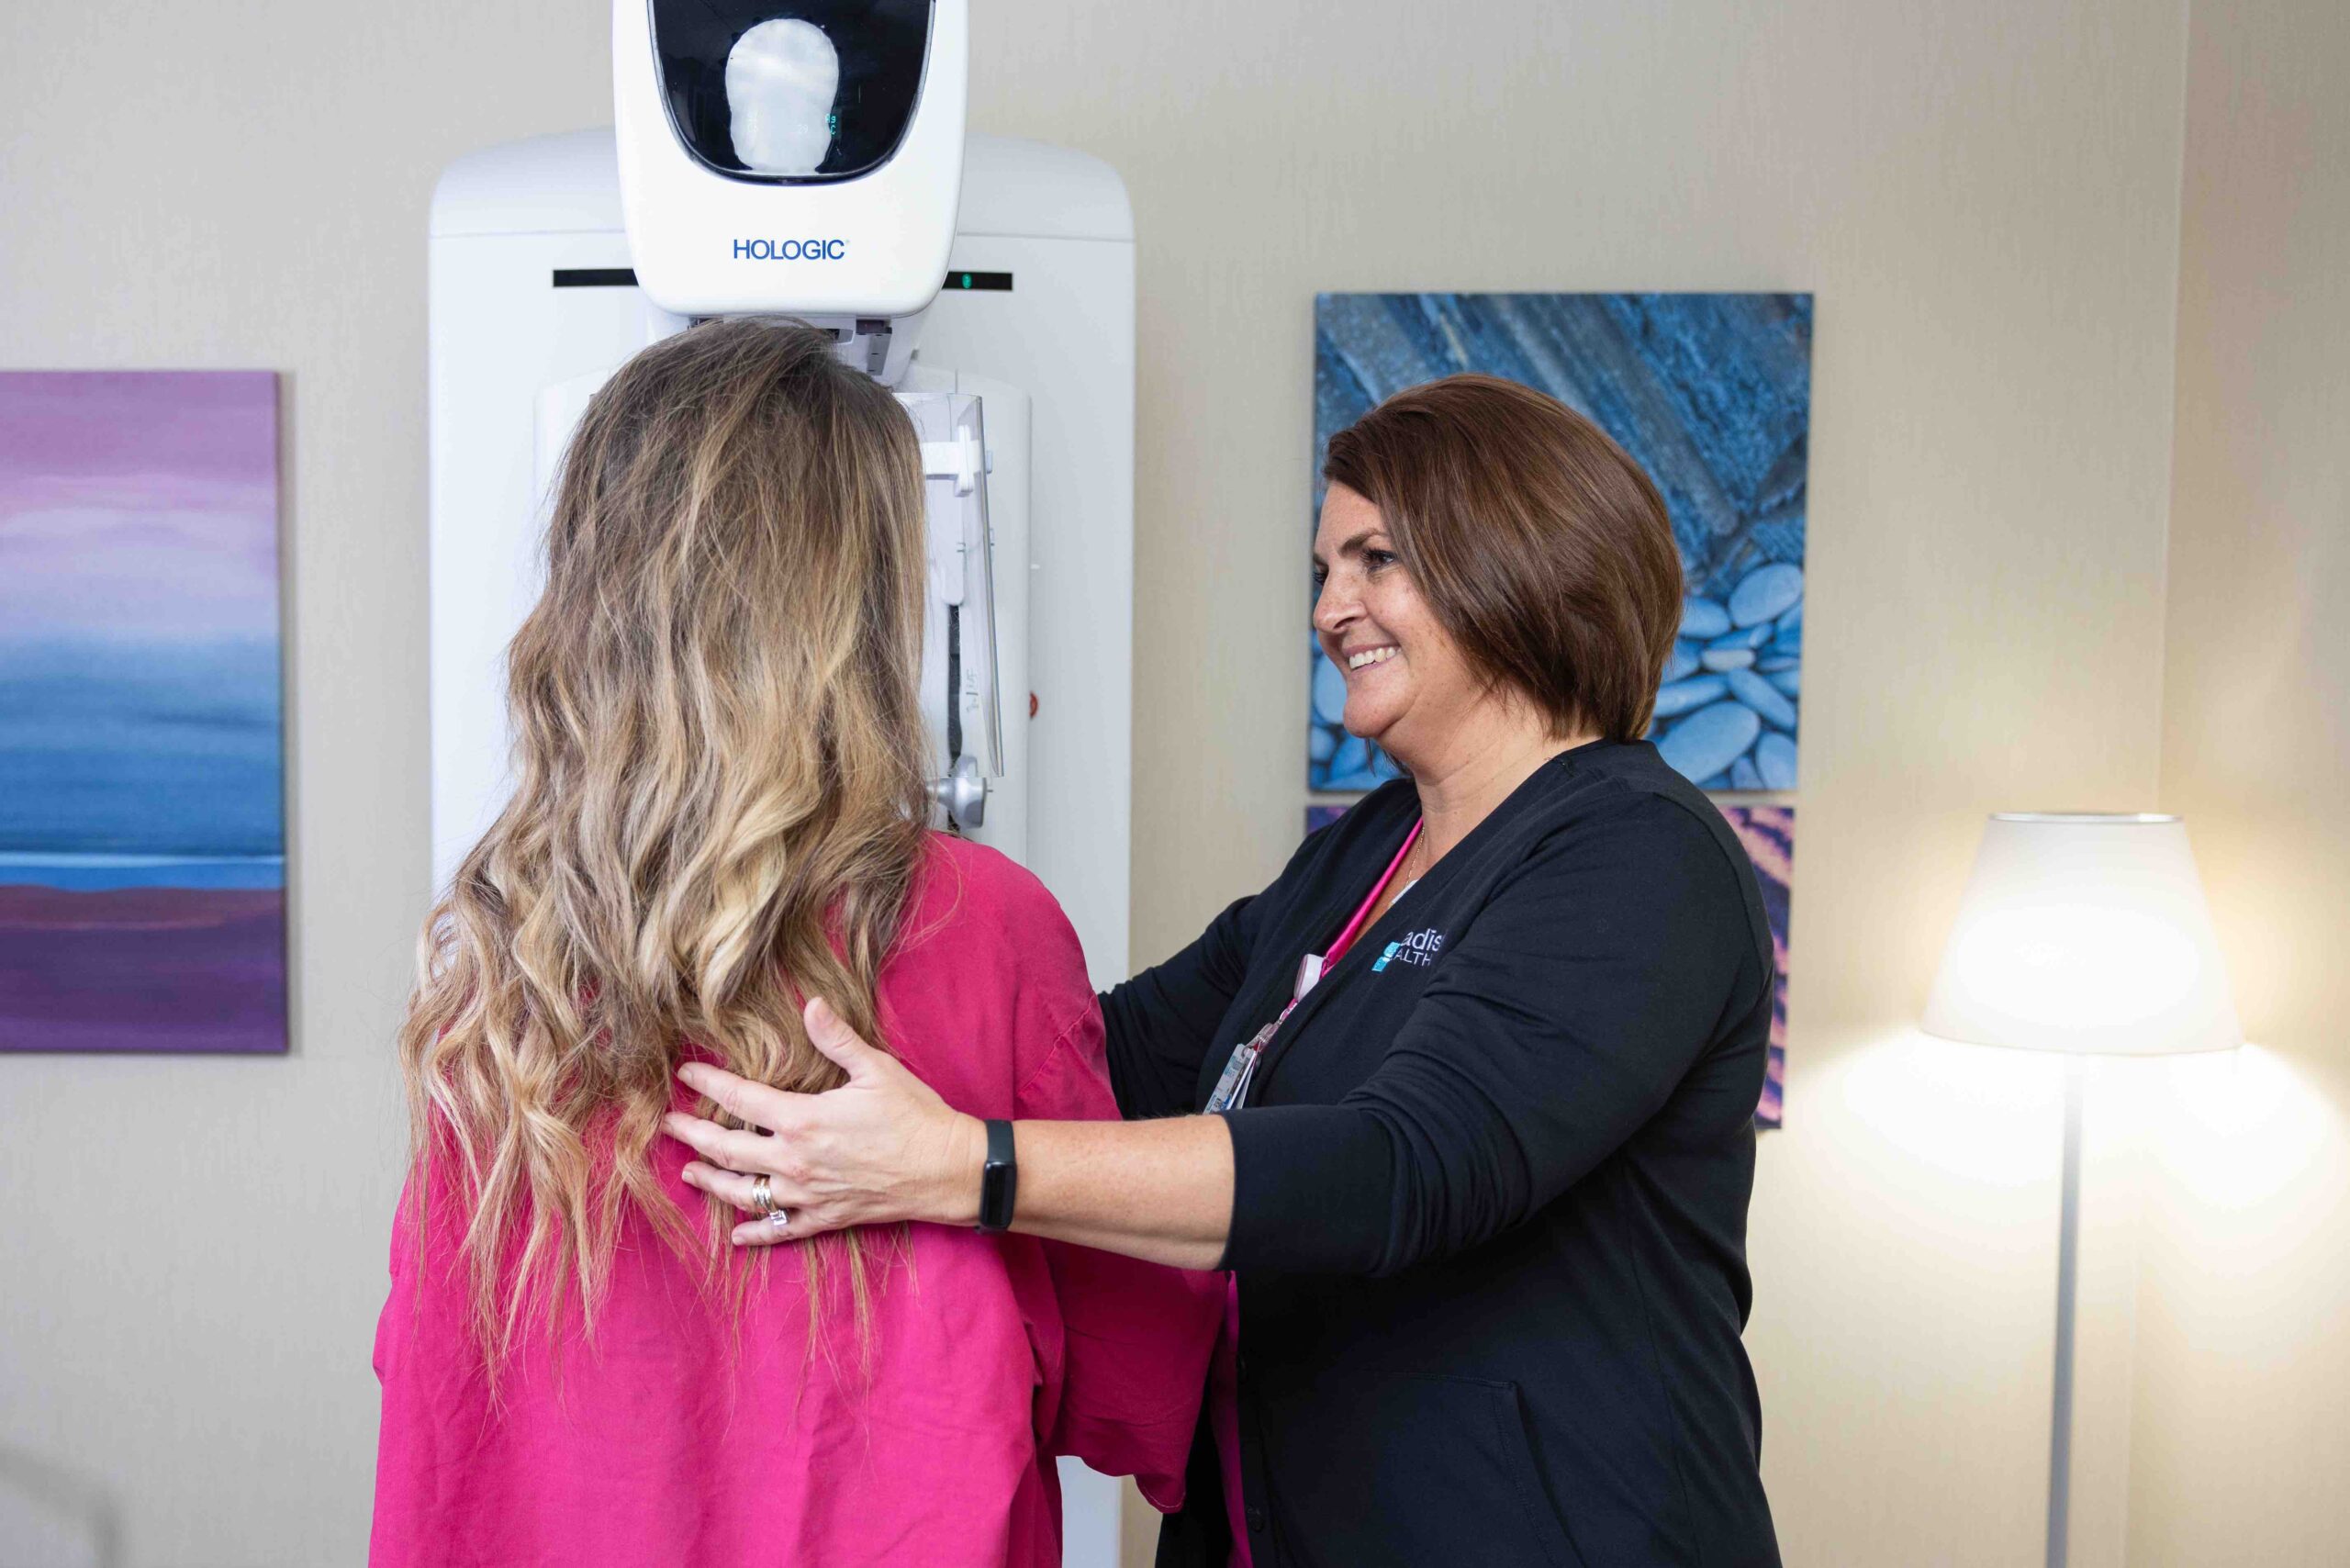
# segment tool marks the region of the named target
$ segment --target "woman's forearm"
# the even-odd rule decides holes
[[[1225,1252],[1232,1212],[1235,1170],[1230,1136],[1221,1116],[1187,1115],[1129,1123],[1022,1120],[1013,1124],[1018,1179],[1011,1229],[1171,1266],[1198,1270],[1214,1269]],[[983,1123],[964,1117],[948,1174],[939,1185],[932,1219],[943,1224],[976,1224],[985,1144]]]
[[[1188,1115],[1133,1123],[1021,1122],[1014,1128],[1020,1175],[1013,1216],[1013,1229],[1184,1269],[1213,1269],[1225,1253],[1234,1202],[1235,1168],[1231,1138],[1222,1116]]]

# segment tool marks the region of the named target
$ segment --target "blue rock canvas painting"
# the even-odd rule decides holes
[[[1322,502],[1321,464],[1329,438],[1394,391],[1447,375],[1474,370],[1537,386],[1592,418],[1649,471],[1665,498],[1690,589],[1651,736],[1672,764],[1707,790],[1783,791],[1796,788],[1799,727],[1812,298],[1807,294],[1322,294],[1315,304],[1315,509]],[[1396,775],[1393,763],[1343,731],[1344,678],[1314,647],[1308,785],[1319,791],[1363,791]]]
[[[0,373],[0,1051],[272,1053],[286,1049],[285,879],[280,694],[277,381],[269,372]]]

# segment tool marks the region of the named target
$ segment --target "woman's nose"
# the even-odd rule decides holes
[[[1324,583],[1317,595],[1313,614],[1313,625],[1320,632],[1336,635],[1357,615],[1357,610],[1351,596],[1343,589],[1336,578]]]

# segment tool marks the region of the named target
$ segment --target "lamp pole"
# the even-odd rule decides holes
[[[2068,1548],[2069,1488],[2077,1304],[2078,1240],[2085,1062],[2079,1055],[2068,1055],[2065,1063],[2065,1093],[2063,1139],[2057,1296],[2045,1559],[2049,1568],[2065,1568]]]

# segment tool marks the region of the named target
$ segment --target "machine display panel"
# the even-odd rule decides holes
[[[648,0],[654,45],[669,119],[681,142],[703,165],[733,178],[767,183],[824,183],[856,178],[887,163],[903,140],[920,100],[930,37],[932,0]]]

